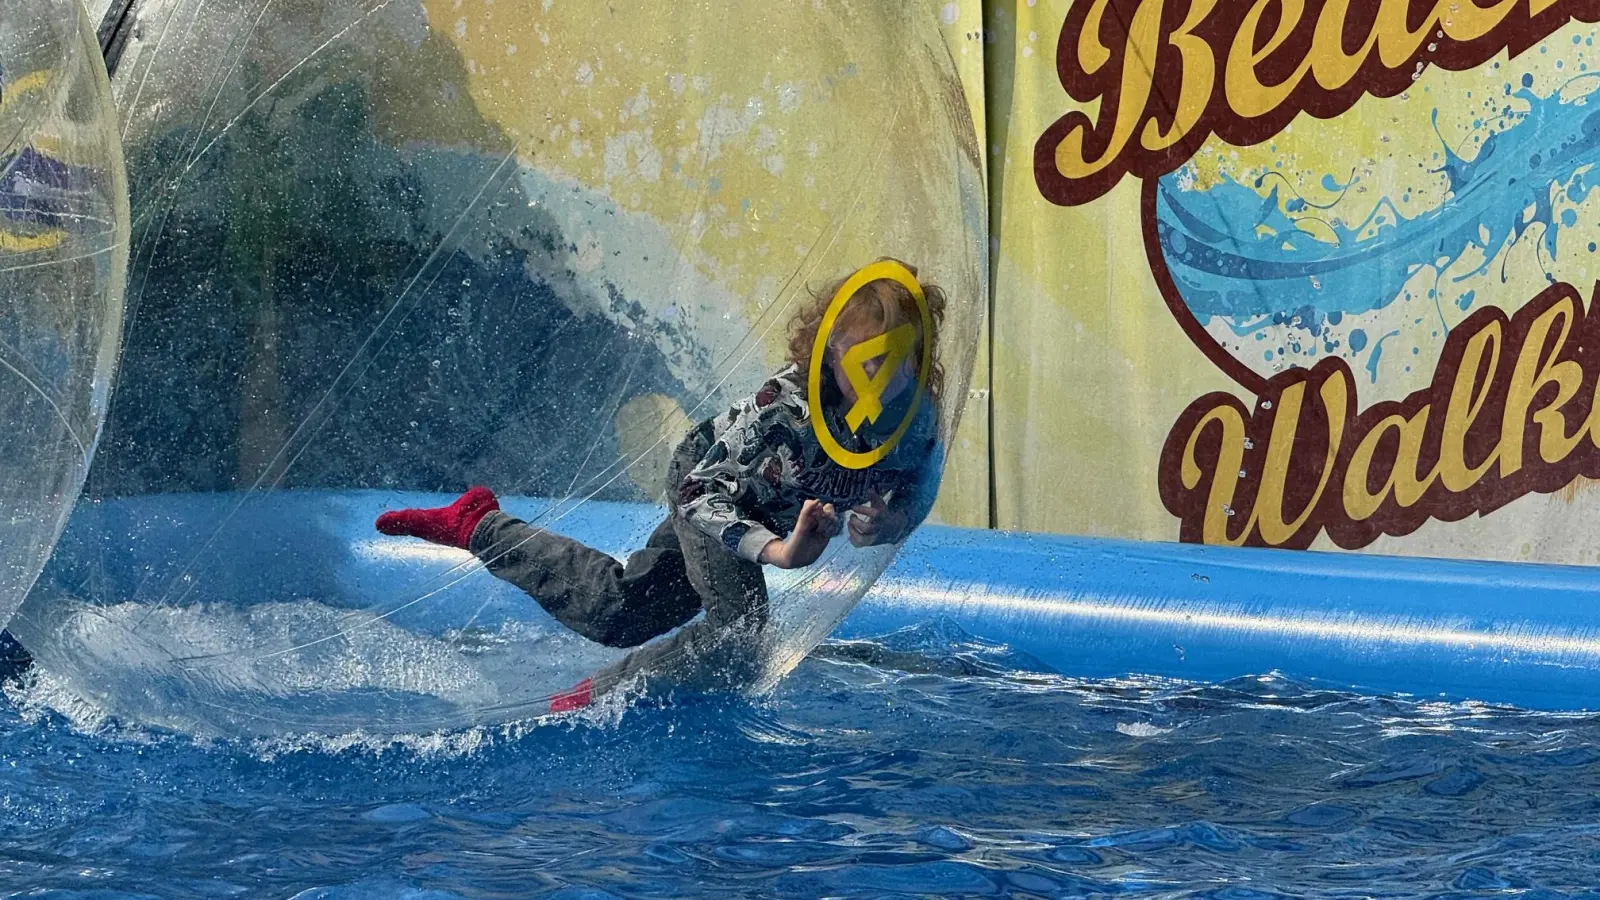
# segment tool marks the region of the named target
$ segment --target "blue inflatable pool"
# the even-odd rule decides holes
[[[967,530],[933,525],[920,530],[881,579],[834,632],[836,638],[865,637],[944,620],[985,641],[1002,643],[1060,674],[1093,678],[1137,673],[1205,683],[1273,670],[1298,681],[1369,692],[1487,701],[1550,710],[1591,709],[1600,704],[1600,574],[1590,569],[1204,547]],[[97,595],[140,600],[151,586],[189,578],[181,603],[250,603],[252,598],[313,597],[333,609],[364,610],[426,587],[472,561],[466,553],[375,534],[370,523],[384,508],[442,502],[435,494],[278,491],[237,507],[237,494],[174,494],[83,504],[42,581],[44,591],[95,580]],[[461,622],[461,603],[471,603],[485,627],[529,615],[525,596],[481,570],[454,575],[444,594],[397,609],[390,621],[413,632],[438,632]],[[591,502],[562,515],[558,530],[620,555],[659,512],[645,505]],[[512,498],[506,508],[530,518],[546,510],[545,501]],[[32,600],[15,624],[24,640],[39,628]],[[251,516],[251,525],[212,533],[210,524],[227,515]],[[160,569],[203,557],[203,577]]]

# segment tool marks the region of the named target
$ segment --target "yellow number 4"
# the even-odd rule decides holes
[[[845,374],[858,399],[846,415],[846,422],[853,432],[860,430],[865,421],[875,423],[883,411],[882,398],[897,372],[914,349],[917,331],[913,324],[907,323],[879,336],[860,342],[844,353],[841,360]],[[866,372],[866,363],[880,357],[885,357],[876,371],[870,375]]]

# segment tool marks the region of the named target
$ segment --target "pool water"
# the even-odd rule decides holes
[[[51,897],[451,898],[456,897],[1102,897],[1150,898],[1597,897],[1600,884],[1600,718],[1326,692],[1269,675],[1209,687],[1137,680],[1081,681],[1041,672],[1036,662],[933,623],[872,641],[827,643],[770,697],[758,702],[702,697],[548,724],[383,741],[358,735],[333,740],[201,745],[186,737],[127,730],[62,697],[42,678],[0,702],[0,894]]]

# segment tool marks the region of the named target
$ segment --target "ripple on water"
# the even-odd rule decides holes
[[[350,898],[725,896],[1254,898],[1507,895],[1582,898],[1600,879],[1600,718],[1353,695],[1308,688],[1271,674],[1207,687],[1137,679],[1082,681],[1030,670],[1031,661],[939,626],[872,645],[834,645],[807,663],[770,698],[757,702],[697,698],[609,717],[452,734],[235,745],[123,730],[57,698],[21,692],[0,711],[0,885],[17,893],[58,891],[63,896],[260,896]]]

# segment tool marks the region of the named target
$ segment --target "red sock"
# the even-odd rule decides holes
[[[592,700],[592,679],[586,678],[568,691],[554,696],[550,702],[550,712],[555,713],[561,713],[574,711],[588,706]]]
[[[473,532],[486,514],[499,508],[498,501],[492,491],[484,487],[473,487],[448,506],[428,509],[405,509],[386,512],[378,517],[375,528],[382,534],[417,537],[438,544],[467,549]]]

